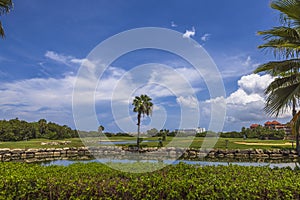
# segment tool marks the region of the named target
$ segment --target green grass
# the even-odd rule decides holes
[[[80,147],[85,146],[84,143],[88,146],[102,146],[97,142],[102,141],[106,141],[106,138],[84,138],[83,141],[79,138],[68,138],[70,139],[59,140],[33,139],[28,141],[8,142],[0,142],[0,148],[9,148],[13,149],[18,148],[26,149],[31,148],[52,148],[75,147]],[[282,140],[268,140],[250,139],[244,140],[241,138],[219,138],[216,143],[214,147],[216,149],[226,149],[226,140],[228,140],[228,144],[227,149],[272,149],[276,148],[283,149],[291,149],[293,145],[283,145],[286,143],[292,141]],[[162,142],[164,146],[175,147],[183,147],[200,148],[203,142],[204,138],[200,137],[195,137],[192,141],[192,137],[167,137],[167,141]],[[71,143],[66,145],[41,145],[42,142],[51,142],[54,141],[71,141]],[[129,140],[134,141],[137,139],[134,137],[111,137],[107,140],[116,141],[127,141]],[[151,147],[158,147],[158,141],[152,142],[142,143],[144,146]],[[268,146],[258,144],[256,145],[252,145],[238,144],[235,142],[259,143],[272,144]],[[151,137],[149,138],[142,138],[145,140],[158,140],[160,137]],[[214,142],[216,138],[206,138],[209,142]]]
[[[285,149],[292,148],[292,145],[286,145],[284,144],[289,142],[291,141],[281,140],[269,140],[249,139],[245,140],[241,138],[220,138],[218,139],[217,139],[216,143],[213,148],[218,149],[252,149],[275,149],[273,148]],[[204,138],[200,137],[195,137],[193,141],[191,137],[178,137],[174,138],[170,137],[167,137],[167,141],[164,141],[163,144],[165,146],[173,146],[175,145],[170,145],[170,143],[173,139],[173,143],[174,143],[178,146],[184,147],[188,145],[192,148],[201,148]],[[256,143],[260,143],[269,144],[271,145],[252,145],[238,144],[236,142]],[[145,143],[150,147],[158,146],[158,142],[153,142],[151,143]],[[206,138],[206,140],[210,143],[208,144],[212,144],[214,143],[216,139],[214,138]],[[149,138],[152,140],[159,139],[157,138]],[[226,144],[226,140],[228,140],[228,143],[226,147]]]
[[[26,141],[8,142],[0,142],[0,148],[8,148],[15,149],[19,148],[23,149],[34,148],[54,148],[73,147],[80,147],[84,146],[80,138],[67,138],[69,139],[60,140],[56,140],[38,139],[34,139]],[[66,145],[41,145],[42,142],[54,142],[57,141],[71,141],[71,143]]]

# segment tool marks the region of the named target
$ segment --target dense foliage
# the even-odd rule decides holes
[[[79,164],[74,164],[67,167],[61,166],[50,166],[46,167],[35,164],[17,163],[0,163],[0,199],[300,199],[300,193],[299,189],[300,183],[299,170],[295,171],[287,168],[283,169],[271,169],[268,167],[220,166],[214,166],[198,167],[185,164],[171,165],[157,171],[141,174],[133,174],[114,170],[102,164],[97,163]],[[115,164],[124,167],[145,167],[155,164],[147,163],[121,164]]]
[[[78,135],[76,131],[65,125],[63,126],[57,124],[52,122],[48,122],[44,119],[42,119],[37,122],[28,122],[15,118],[17,119],[5,120],[0,120],[0,141],[16,141],[32,139],[36,138],[57,139],[62,139],[66,138],[77,137]]]
[[[282,130],[276,130],[267,128],[260,126],[254,129],[246,128],[241,128],[243,129],[239,132],[235,131],[229,132],[225,132],[215,133],[211,131],[209,131],[201,133],[197,133],[196,136],[197,137],[214,137],[218,136],[222,138],[248,138],[267,139],[284,139],[285,135],[285,132]]]
[[[101,137],[99,138],[104,137],[132,137],[134,136],[127,133],[121,133],[123,132],[115,133],[108,132],[102,133],[100,133],[96,131],[79,131],[80,135],[81,138],[90,137]]]
[[[283,139],[285,135],[285,132],[282,130],[277,130],[266,128],[267,127],[258,126],[258,127],[253,129],[247,128],[242,128],[241,134],[245,135],[247,138],[251,138],[268,139]]]

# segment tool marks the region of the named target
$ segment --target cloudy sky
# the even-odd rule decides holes
[[[257,49],[258,45],[263,43],[262,38],[256,35],[256,31],[268,29],[278,25],[279,17],[277,12],[269,8],[269,0],[233,0],[223,1],[193,0],[188,1],[170,0],[163,1],[115,0],[93,0],[86,2],[75,3],[70,0],[58,1],[14,0],[14,8],[9,15],[0,16],[6,31],[6,38],[0,41],[0,119],[18,118],[33,122],[42,118],[61,124],[66,124],[75,128],[74,118],[79,118],[80,122],[75,122],[83,129],[89,130],[94,129],[89,123],[93,117],[86,113],[86,105],[93,108],[98,123],[104,125],[107,131],[136,131],[136,116],[132,111],[131,101],[134,96],[145,93],[152,97],[155,106],[152,118],[145,118],[143,122],[143,131],[152,128],[166,128],[171,130],[179,128],[189,128],[193,126],[209,127],[212,119],[212,103],[226,102],[226,114],[222,131],[240,130],[243,126],[247,127],[254,123],[263,123],[267,120],[274,120],[263,112],[264,102],[263,91],[272,79],[269,75],[251,73],[258,65],[273,59],[272,55]],[[89,56],[100,43],[124,31],[144,27],[158,27],[172,30],[179,34],[181,39],[206,51],[217,67],[218,73],[209,74],[201,73],[186,58],[164,50],[147,48],[132,51],[116,58],[106,67],[102,74],[95,73],[102,65],[90,60]],[[207,79],[220,76],[224,86],[225,96],[211,96]],[[110,46],[109,52],[116,52],[126,44]],[[149,34],[149,38],[162,43],[166,39]],[[279,117],[278,121],[285,123],[291,117],[287,114]],[[80,68],[90,73],[85,77],[78,77]],[[210,66],[203,65],[203,71],[211,72]],[[80,108],[74,115],[74,108],[80,104]],[[98,58],[104,60],[103,54],[99,53]],[[76,91],[75,100],[78,104],[74,105],[74,91]],[[214,90],[223,90],[220,86]],[[134,39],[127,42],[134,44]],[[79,82],[79,89],[74,86]],[[219,120],[214,118],[214,123]]]

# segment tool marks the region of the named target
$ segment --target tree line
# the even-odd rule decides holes
[[[17,141],[33,139],[39,138],[52,139],[58,139],[71,138],[78,137],[78,135],[77,131],[72,129],[66,125],[62,126],[52,122],[48,122],[44,119],[41,119],[37,122],[27,122],[23,120],[19,120],[17,117],[16,119],[6,120],[0,120],[0,141]]]
[[[261,140],[267,139],[280,140],[284,139],[285,135],[285,132],[282,130],[277,130],[271,129],[264,127],[261,126],[254,129],[247,128],[243,127],[241,131],[220,132],[218,133],[212,131],[208,131],[196,134],[196,137],[212,137],[231,138],[241,138],[248,139],[246,138],[259,139],[263,139]]]

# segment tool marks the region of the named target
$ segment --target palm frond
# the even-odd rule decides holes
[[[293,101],[294,98],[299,97],[300,91],[300,82],[297,82],[292,84],[272,90],[268,93],[267,94],[266,104],[264,109],[267,114],[272,115],[278,116],[280,114],[286,111],[292,105]]]
[[[266,72],[272,75],[273,76],[277,76],[282,74],[283,73],[287,74],[286,73],[298,71],[300,68],[300,59],[292,59],[288,60],[278,61],[273,61],[263,64],[262,64],[254,70],[254,73],[265,72]]]
[[[13,5],[12,0],[0,0],[0,15],[5,14],[3,13],[8,13],[12,7]]]
[[[145,115],[149,116],[150,115],[152,114],[153,104],[151,101],[152,100],[149,96],[145,95],[140,95],[142,96],[136,96],[134,100],[133,101],[132,105],[134,105],[134,107],[133,111],[138,113],[144,116]]]
[[[12,0],[0,0],[0,15],[2,15],[9,12],[13,5]],[[1,22],[0,20],[0,35],[2,38],[5,37],[5,33]]]
[[[281,56],[284,58],[294,58],[298,57],[300,50],[300,41],[289,41],[282,38],[278,38],[280,39],[274,39],[268,40],[265,44],[258,46],[258,48],[263,49],[268,49],[272,51],[275,57]]]
[[[5,37],[5,33],[3,28],[2,25],[1,20],[0,22],[0,35],[2,38]]]
[[[275,27],[269,30],[263,31],[258,31],[257,34],[260,35],[264,35],[263,39],[266,40],[268,40],[275,37],[276,38],[285,38],[283,39],[292,41],[295,40],[299,40],[300,36],[296,29],[289,27],[281,26],[279,27]]]
[[[268,95],[274,91],[278,89],[286,87],[299,82],[300,75],[298,74],[290,74],[290,75],[283,77],[279,77],[277,78],[269,84],[269,85],[265,90],[265,94]]]
[[[278,10],[283,13],[286,17],[287,19],[292,20],[297,23],[300,22],[300,14],[299,16],[300,10],[300,1],[298,0],[273,0],[271,3],[271,7],[274,9]]]

